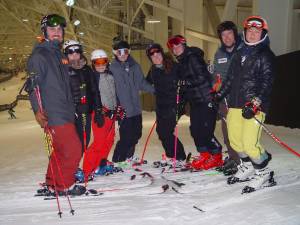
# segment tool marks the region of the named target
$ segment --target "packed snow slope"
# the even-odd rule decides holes
[[[17,119],[10,120],[7,112],[0,112],[0,225],[55,224],[76,224],[135,225],[141,224],[146,225],[160,224],[165,225],[201,224],[220,225],[300,225],[300,159],[282,148],[264,133],[262,139],[264,147],[274,156],[269,166],[275,171],[276,186],[268,188],[248,194],[240,194],[246,183],[235,184],[230,186],[226,184],[226,177],[213,171],[208,171],[192,173],[188,172],[173,173],[170,169],[162,174],[160,169],[152,168],[150,163],[161,158],[162,148],[155,132],[151,136],[145,157],[149,163],[140,167],[141,173],[130,167],[125,168],[123,173],[96,177],[95,181],[89,183],[87,188],[94,188],[105,193],[99,196],[82,196],[70,199],[76,215],[69,214],[70,208],[65,197],[60,198],[63,213],[60,219],[57,214],[56,200],[43,200],[43,197],[34,197],[39,182],[43,182],[48,159],[44,146],[42,130],[35,121],[28,101],[20,101],[16,109]],[[268,126],[272,132],[299,152],[300,148],[300,130],[281,127]],[[22,84],[21,75],[11,80],[0,84],[0,104],[10,103],[14,98]],[[185,147],[186,152],[196,154],[194,144],[189,133],[189,118],[184,116],[179,122],[179,136]],[[143,136],[136,148],[136,155],[140,157],[150,129],[155,119],[155,113],[144,112],[143,117]],[[219,122],[216,129],[216,136],[222,141]],[[140,174],[147,171],[152,175],[153,179]],[[162,194],[162,185],[166,185],[170,188]],[[184,184],[180,188],[170,179]]]

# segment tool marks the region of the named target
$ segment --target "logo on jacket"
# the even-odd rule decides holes
[[[226,62],[228,61],[227,58],[222,58],[218,59],[218,64],[228,63]]]
[[[243,65],[246,59],[246,56],[242,56],[241,61],[241,65]]]

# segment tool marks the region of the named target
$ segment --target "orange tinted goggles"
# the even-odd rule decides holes
[[[108,58],[100,58],[93,60],[92,63],[97,66],[98,65],[104,65],[108,64]]]

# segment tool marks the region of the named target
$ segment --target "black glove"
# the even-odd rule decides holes
[[[242,115],[245,119],[249,119],[253,118],[256,114],[258,114],[261,109],[260,107],[261,103],[261,100],[258,98],[256,97],[252,99],[251,102],[247,102],[243,108],[242,111]]]
[[[126,112],[124,108],[121,106],[119,105],[117,106],[115,112],[116,110],[116,118],[119,120],[123,120],[126,116]]]
[[[210,102],[213,108],[218,109],[219,105],[219,104],[222,100],[223,97],[222,97],[220,93],[215,91],[211,91],[211,102]],[[209,105],[210,107],[210,104]]]
[[[94,121],[97,125],[99,128],[103,126],[104,124],[104,119],[101,108],[99,109],[97,109],[95,110]]]

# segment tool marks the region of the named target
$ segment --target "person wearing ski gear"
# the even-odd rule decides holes
[[[104,114],[104,124],[102,127],[98,127],[96,123],[92,123],[92,127],[93,131],[94,139],[93,143],[90,145],[86,153],[83,163],[83,168],[84,174],[86,178],[94,172],[100,167],[102,168],[107,166],[107,158],[114,142],[115,132],[115,120],[122,119],[122,115],[125,113],[117,106],[117,101],[114,78],[111,73],[109,69],[109,62],[107,54],[103,49],[95,49],[91,54],[91,59],[93,70],[93,75],[96,80],[96,85],[101,97],[103,116]]]
[[[41,23],[41,29],[45,39],[42,43],[38,43],[34,48],[27,64],[27,68],[29,77],[27,81],[26,89],[29,93],[31,105],[37,121],[40,125],[50,137],[50,144],[54,148],[49,150],[49,162],[47,171],[45,184],[47,188],[57,191],[64,191],[72,186],[75,181],[74,175],[81,159],[81,144],[74,125],[75,111],[70,85],[70,81],[68,73],[68,61],[62,53],[61,48],[63,40],[66,23],[64,18],[56,14],[50,14],[42,18]],[[39,106],[39,99],[42,104],[42,110]],[[40,99],[37,93],[39,87]]]
[[[214,132],[216,123],[217,109],[214,105],[211,93],[212,85],[212,78],[207,69],[207,66],[203,58],[204,54],[202,50],[196,47],[191,47],[187,46],[185,38],[180,35],[176,35],[168,39],[167,46],[176,57],[179,63],[180,70],[179,74],[180,84],[180,94],[182,99],[190,104],[190,131],[197,149],[200,154],[200,157],[192,162],[192,167],[196,169],[208,169],[220,166],[223,164],[222,155],[222,147],[214,136]]]
[[[113,53],[115,57],[110,66],[110,70],[114,77],[116,88],[117,97],[120,105],[126,112],[126,117],[119,124],[119,129],[120,139],[117,143],[114,152],[112,160],[114,162],[122,162],[133,157],[135,150],[135,146],[142,135],[142,112],[139,93],[141,91],[152,93],[154,93],[154,87],[145,80],[144,75],[140,66],[133,58],[130,54],[130,45],[125,41],[116,41],[113,46]]]
[[[154,43],[155,44],[150,44],[146,50],[146,54],[151,62],[152,64],[147,76],[146,80],[150,83],[154,85],[156,97],[156,120],[157,122],[156,131],[164,149],[166,155],[169,159],[174,158],[175,144],[175,139],[177,138],[176,160],[182,161],[186,159],[186,156],[183,145],[179,139],[174,135],[174,129],[179,119],[183,112],[181,105],[177,105],[176,100],[176,96],[179,68],[177,63],[175,63],[171,56],[165,54],[160,44]]]
[[[259,16],[250,16],[244,21],[243,44],[237,51],[233,58],[226,78],[220,90],[216,96],[219,100],[227,95],[229,110],[227,116],[228,133],[231,147],[239,154],[241,161],[238,167],[238,172],[234,175],[228,178],[228,184],[246,181],[252,178],[243,190],[243,192],[251,192],[268,185],[274,184],[273,174],[275,173],[268,168],[268,164],[271,159],[271,154],[266,151],[260,143],[262,127],[256,120],[263,123],[270,104],[270,97],[274,75],[274,64],[275,56],[269,46],[268,27],[266,20]]]
[[[92,111],[99,113],[98,117],[94,117],[95,122],[100,128],[104,124],[103,117],[101,111],[102,107],[100,98],[98,93],[96,84],[92,69],[87,65],[87,61],[83,54],[83,50],[82,46],[78,41],[72,40],[66,40],[63,46],[64,53],[68,58],[70,67],[69,68],[69,74],[70,78],[71,90],[75,107],[75,121],[76,129],[82,144],[82,155],[87,147],[88,147],[90,139],[91,127],[91,117]]]
[[[236,51],[241,42],[241,38],[239,37],[237,28],[235,24],[231,21],[224,21],[218,25],[217,30],[218,36],[221,42],[221,46],[216,52],[214,57],[213,68],[214,83],[212,92],[215,93],[221,88],[223,82],[227,76],[227,73],[232,57]],[[230,145],[228,135],[226,122],[222,118],[226,118],[227,113],[228,109],[226,98],[224,98],[219,104],[219,113],[218,117],[222,117],[221,122],[223,136],[225,145],[226,145],[228,153],[228,157],[225,161],[223,166],[221,169],[225,175],[231,175],[237,171],[237,166],[240,161],[238,154],[234,151]]]

